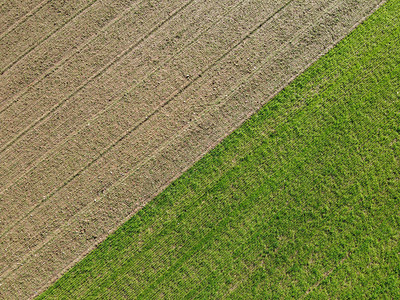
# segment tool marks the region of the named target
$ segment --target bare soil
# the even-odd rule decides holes
[[[11,0],[7,1],[1,1],[0,6],[0,37],[2,37],[6,32],[10,31],[24,21],[37,10],[41,8],[49,0],[28,0],[24,1],[16,0]]]
[[[83,11],[72,19],[56,32],[48,37],[45,41],[34,46],[30,52],[13,60],[12,66],[4,72],[0,86],[0,110],[27,91],[28,87],[35,84],[53,72],[83,48],[87,44],[97,36],[132,10],[138,2],[138,0],[126,1],[117,1],[107,0],[105,1],[96,1],[90,8]]]
[[[47,39],[54,32],[61,28],[72,19],[90,7],[96,0],[76,0],[72,1],[58,0],[53,0],[48,2],[30,16],[20,23],[12,30],[7,32],[2,36],[0,46],[0,72],[2,73],[12,65],[14,61],[27,53],[36,45]]]
[[[218,6],[209,1],[205,3],[194,4],[179,12],[174,19],[168,22],[147,39],[141,43],[113,65],[105,72],[86,86],[78,93],[66,99],[63,104],[53,114],[49,114],[48,118],[38,123],[28,132],[0,154],[0,161],[5,162],[0,164],[0,191],[7,187],[17,174],[24,174],[28,167],[46,157],[46,152],[53,149],[55,145],[63,142],[65,137],[81,128],[87,122],[86,118],[94,115],[118,100],[132,85],[149,76],[180,52],[196,40],[202,32],[209,30],[215,20],[210,25],[210,18],[203,18],[203,14],[218,19],[219,13],[222,17],[228,11],[235,8],[235,1],[221,1],[217,4],[228,4],[224,6]],[[51,99],[55,101],[62,99],[63,94],[57,93],[56,86],[52,84],[52,78],[50,78],[50,93],[54,88],[55,96]],[[80,74],[71,78],[76,80],[78,76],[84,74],[78,62],[74,62],[76,68]],[[46,96],[46,90],[44,86],[40,91],[39,98]],[[87,58],[87,66],[90,61],[90,52],[84,54]],[[192,12],[192,20],[187,20],[186,14]],[[132,63],[136,68],[126,68]],[[63,73],[52,76],[56,78],[62,76]],[[132,19],[133,15],[127,15],[128,19]],[[108,49],[108,48],[103,52],[107,54]],[[78,103],[79,109],[75,109]],[[70,73],[66,72],[66,77]]]
[[[52,72],[38,81],[0,113],[0,244],[0,298],[31,297],[48,285],[127,219],[264,104],[296,76],[343,37],[382,1],[350,0],[244,1],[193,1],[144,1],[98,34]],[[60,61],[58,56],[51,65]]]

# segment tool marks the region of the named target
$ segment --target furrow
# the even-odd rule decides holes
[[[0,156],[9,158],[1,166],[1,173],[7,179],[9,173],[17,174],[22,162],[28,163],[27,168],[32,159],[43,157],[43,152],[54,151],[54,146],[63,141],[58,134],[61,130],[66,137],[72,132],[79,130],[93,115],[105,108],[112,106],[114,98],[123,95],[126,89],[130,87],[132,83],[137,83],[160,69],[166,60],[170,62],[172,58],[185,48],[193,44],[203,32],[202,25],[206,28],[205,33],[216,23],[210,18],[204,18],[202,14],[192,10],[197,22],[190,22],[185,30],[181,25],[185,17],[183,13],[169,25],[156,33],[154,37],[145,42],[142,46],[131,53],[127,58],[122,61],[122,65],[112,69],[102,78],[97,81],[86,91],[70,101],[67,106],[49,121],[51,125],[47,124],[40,128],[39,133],[29,137],[23,144],[18,143]],[[205,9],[213,17],[219,20],[218,16],[212,10],[214,3],[209,1],[204,4],[200,3],[196,4],[197,10],[201,12]],[[153,60],[151,69],[146,63],[150,56]],[[2,181],[3,191],[7,184]],[[79,109],[76,113],[74,111],[78,103]],[[119,84],[120,89],[115,89],[115,84]],[[225,9],[219,6],[217,12]],[[40,151],[33,152],[31,148],[35,148]],[[21,152],[26,156],[21,160]],[[51,150],[43,151],[46,146]],[[68,127],[72,122],[75,127]],[[130,63],[136,68],[128,67]],[[88,101],[83,104],[78,101]],[[237,8],[234,4],[232,8]],[[240,1],[236,3],[241,5]]]
[[[36,47],[44,42],[87,9],[91,7],[97,0],[79,0],[73,1],[55,0],[48,3],[34,14],[34,15],[25,22],[20,25],[9,34],[3,38],[0,44],[0,76],[19,61],[34,50]]]
[[[210,10],[206,11],[208,6],[206,4],[201,8],[194,7],[191,9],[197,13],[196,18],[201,18],[194,23],[194,16],[190,26],[196,25],[193,29],[194,38],[186,40],[182,37],[181,40],[185,44],[180,48],[180,42],[174,42],[174,50],[168,51],[168,53],[162,53],[165,48],[164,44],[159,42],[165,40],[167,43],[179,31],[179,27],[175,26],[175,24],[171,24],[168,29],[162,30],[164,31],[156,36],[162,35],[157,42],[151,39],[148,41],[149,49],[153,49],[154,53],[147,53],[147,57],[151,56],[155,60],[161,61],[157,59],[157,55],[166,55],[166,59],[155,68],[140,78],[141,74],[135,75],[135,81],[142,83],[145,80],[149,78],[161,69],[166,64],[170,63],[173,59],[184,51],[188,47],[197,41],[203,33],[207,32],[224,17],[239,6],[244,1],[236,1],[230,5],[231,0],[226,3],[221,1],[217,3],[222,7],[210,7]],[[51,149],[44,153],[37,152],[38,158],[31,154],[22,161],[15,158],[15,154],[22,155],[14,150],[16,146],[20,149],[24,147],[19,144],[7,151],[2,156],[8,157],[7,163],[12,163],[12,159],[19,161],[12,168],[5,166],[2,173],[4,177],[10,181],[0,180],[3,187],[0,191],[0,195],[8,189],[14,184],[34,169],[39,164],[52,154],[58,151],[59,147],[63,146],[66,142],[84,128],[86,124],[85,123],[63,140],[61,144],[54,145]],[[107,105],[105,109],[100,111],[90,118],[87,122],[92,122],[109,110],[121,100],[121,97],[113,100]],[[185,29],[186,37],[192,30],[189,25]],[[45,140],[47,145],[51,144],[51,140]],[[171,36],[165,33],[172,29]],[[185,24],[178,20],[176,25]],[[209,16],[206,20],[202,15],[206,14]],[[212,22],[209,22],[212,18],[216,19]],[[136,63],[144,66],[144,63]],[[28,143],[32,146],[32,140]],[[38,142],[37,136],[34,141]],[[228,5],[228,7],[222,6],[223,5]],[[146,48],[145,44],[142,48]],[[138,53],[135,57],[139,57]],[[69,130],[65,128],[61,130]],[[26,168],[27,164],[30,167]],[[134,84],[136,86],[140,83]]]
[[[286,124],[289,119],[295,114],[298,114],[300,109],[304,109],[304,102],[302,106],[296,106],[293,110],[288,112],[291,115],[287,115],[279,122],[279,126],[282,126],[282,124]],[[196,193],[196,195],[192,194],[190,192],[185,194],[184,198],[191,197],[199,198],[202,196]],[[204,186],[204,190],[211,190],[214,188],[210,186],[209,187],[208,183],[204,182],[200,185]],[[325,86],[323,91],[320,89],[318,93],[321,94],[325,94],[329,92]],[[338,77],[340,73],[336,72],[333,72],[334,78]],[[343,80],[342,77],[337,79],[346,82],[349,80],[345,78]],[[224,169],[223,171],[224,173],[228,172],[228,170]],[[147,232],[149,232],[146,228],[142,229]],[[151,241],[156,240],[157,240],[156,237],[155,239],[151,239]],[[267,131],[271,129],[272,128],[268,129],[264,129]],[[309,95],[310,97],[313,95]],[[142,247],[146,247],[148,246],[144,246]],[[361,83],[360,81],[357,82]],[[277,122],[276,125],[278,126]],[[362,43],[362,41],[359,42]],[[310,93],[313,94],[313,92]],[[254,141],[251,142],[254,143]],[[375,60],[374,63],[375,65]]]
[[[130,139],[135,139],[136,135],[129,135],[147,121],[150,118],[144,116],[142,121],[138,120],[139,122],[126,132],[127,129],[119,130],[125,133],[112,144],[107,147],[105,151],[94,160],[89,162],[89,165],[86,165],[84,169],[79,170],[78,173],[73,174],[73,176],[52,194],[50,200],[56,192],[64,193],[62,188],[70,184],[73,180],[79,184],[82,184],[81,180],[77,181],[78,175],[85,174],[85,176],[90,176],[95,173],[90,169],[97,168],[105,163],[108,164],[111,157],[111,162],[114,162],[116,158],[120,161],[125,161],[118,168],[118,170],[111,171],[111,173],[101,174],[105,172],[100,172],[97,177],[105,176],[104,180],[110,181],[106,183],[101,179],[96,179],[93,183],[92,187],[86,187],[99,195],[104,186],[111,185],[113,177],[116,178],[121,177],[121,173],[127,172],[129,169],[131,164],[140,162],[141,158],[145,154],[152,151],[151,149],[161,143],[164,139],[169,137],[170,134],[175,132],[177,128],[172,128],[168,129],[168,135],[164,136],[165,132],[159,131],[157,135],[157,139],[153,139],[149,146],[147,141],[137,141],[138,144],[142,144],[143,148],[136,149],[135,153],[123,153],[131,147],[132,141],[125,141],[127,136],[130,136]],[[229,65],[231,57],[235,57],[239,51],[233,51],[247,39],[251,35],[255,33],[254,26],[246,25],[251,28],[242,28],[249,30],[247,34],[242,34],[236,30],[245,24],[248,24],[249,20],[254,19],[254,14],[259,13],[258,19],[266,16],[267,15],[273,13],[271,11],[275,5],[271,4],[263,9],[263,14],[260,13],[262,6],[255,6],[253,2],[248,5],[252,10],[248,9],[249,14],[244,18],[235,26],[231,23],[227,23],[225,19],[221,24],[223,27],[211,33],[203,39],[198,41],[198,44],[193,45],[192,50],[186,54],[186,59],[179,57],[170,66],[170,70],[168,70],[168,74],[181,69],[174,64],[178,63],[190,67],[188,64],[195,64],[199,62],[192,59],[195,51],[199,51],[198,54],[204,53],[204,49],[199,49],[199,44],[211,45],[212,48],[218,43],[213,39],[217,36],[220,36],[221,31],[227,32],[228,28],[226,27],[231,27],[231,32],[236,34],[236,40],[238,40],[231,48],[227,53],[226,51],[226,44],[219,45],[221,50],[222,54],[215,63],[211,59],[211,64],[206,69],[202,71],[205,75],[208,70],[215,69],[212,76],[207,80],[208,82],[218,80],[218,73],[221,68],[214,68],[217,64],[224,59],[225,64]],[[102,124],[108,124],[113,125],[105,120],[100,120],[99,125],[95,131],[91,130],[84,133],[86,136],[83,140],[90,140],[93,146],[99,143],[99,137],[95,137],[96,135],[100,133],[100,135],[109,132],[110,129],[105,129]],[[188,93],[203,86],[203,82],[196,82],[196,87],[193,87],[189,92],[188,89],[192,84],[186,84],[186,86],[174,93],[170,98],[171,100],[165,102],[164,106],[179,95],[186,91]],[[83,137],[81,136],[75,140],[66,148],[67,152],[64,152],[69,155],[74,152],[70,146],[80,148],[79,144]],[[113,152],[109,153],[117,144],[123,144],[118,146],[119,151],[115,155]],[[125,106],[126,107],[116,107],[126,112],[124,113],[133,111]],[[118,111],[116,111],[106,117],[113,119],[117,115]],[[271,27],[266,27],[263,33],[265,35],[269,34]],[[234,38],[233,34],[230,38],[225,40],[224,43],[231,43]],[[43,208],[48,206],[53,200],[44,202]],[[238,8],[236,14],[241,15],[243,10]],[[163,101],[164,96],[160,94],[160,101]],[[296,12],[298,9],[298,5],[292,9]],[[229,87],[229,81],[223,84]],[[154,93],[158,93],[163,90],[155,90]],[[265,21],[261,21],[260,24],[266,24]],[[261,27],[255,26],[255,30]],[[241,54],[244,50],[242,48],[240,52]],[[257,49],[252,49],[252,51],[257,51]],[[170,80],[170,75],[166,79]],[[143,138],[143,133],[139,135]],[[136,103],[132,103],[131,105],[136,105]],[[127,118],[132,115],[126,115]],[[205,64],[202,62],[201,67]],[[293,17],[292,13],[289,17]],[[208,39],[209,43],[205,43]],[[197,74],[196,78],[200,78]],[[8,256],[8,260],[12,257]],[[229,53],[229,58],[226,58]],[[105,138],[106,142],[109,139]],[[83,198],[80,199],[83,203]],[[117,137],[119,135],[113,134]],[[94,140],[91,138],[95,136]],[[148,91],[148,88],[144,89]],[[59,162],[59,159],[55,160]],[[90,134],[91,137],[87,135]],[[3,201],[4,204],[7,203]],[[7,247],[9,247],[9,242]],[[199,69],[200,73],[201,69]]]
[[[24,22],[33,15],[46,4],[51,0],[45,0],[43,1],[39,0],[21,1],[15,0],[13,1],[5,1],[5,3],[2,3],[0,7],[0,39],[11,31],[15,28],[20,24]]]
[[[169,3],[165,0],[155,6],[150,2],[142,1],[138,8],[121,21],[114,25],[110,31],[101,36],[92,44],[73,58],[71,62],[65,65],[54,74],[48,77],[17,102],[10,106],[0,114],[0,122],[7,125],[0,135],[0,141],[3,145],[0,152],[4,151],[37,125],[54,113],[65,103],[78,94],[90,84],[89,88],[93,86],[93,81],[103,75],[106,76],[105,72],[129,54],[177,14],[196,0],[189,0],[183,3],[177,0],[173,3]]]
[[[289,16],[292,20],[294,17],[293,13],[299,13],[299,7],[293,7],[293,10]],[[271,32],[271,28],[266,28],[264,34],[270,33]],[[170,128],[170,129],[172,133],[176,131],[178,129],[176,128]],[[248,53],[249,49],[242,49],[243,53]],[[162,141],[155,139],[155,143],[159,144]],[[237,52],[231,55],[235,58],[237,56]],[[121,159],[121,155],[118,155],[119,159],[124,160],[126,160],[126,158]],[[89,175],[92,174],[97,174],[97,172],[90,172]],[[160,124],[159,120],[158,120],[153,121],[159,124]],[[259,49],[254,49],[255,53],[257,53]],[[141,153],[142,149],[138,149],[138,152]],[[117,172],[122,170],[115,170],[115,169],[112,171]],[[228,60],[227,64],[230,64],[230,60]],[[177,111],[178,115],[182,113]],[[302,17],[302,14],[297,17]],[[259,36],[258,39],[259,39],[263,38]],[[145,132],[149,130],[147,129],[146,128]],[[215,79],[211,78],[209,79],[213,80]],[[67,194],[71,195],[71,192]],[[253,39],[257,40],[256,37]],[[103,164],[101,167],[104,168]],[[219,69],[218,71],[217,69],[217,75],[218,73]],[[164,121],[163,123],[168,123]],[[163,118],[166,116],[162,116]],[[279,41],[280,40],[276,41],[279,42]],[[269,41],[268,41],[266,42],[271,42]],[[85,182],[87,182],[86,179]],[[76,190],[76,188],[73,189]],[[312,16],[311,14],[310,17]]]
[[[124,1],[119,1],[105,0],[107,1],[95,2],[93,6],[74,19],[59,31],[32,51],[1,76],[0,85],[0,96],[3,100],[0,104],[0,111],[4,110],[10,103],[15,102],[33,86],[56,70],[98,36],[102,32],[103,32],[133,9],[138,0]]]
[[[295,42],[294,40],[293,42]],[[222,111],[224,111],[223,109]],[[161,244],[163,244],[162,242]],[[212,125],[211,124],[211,126],[212,126]]]
[[[24,289],[11,291],[11,295],[32,294],[35,284],[43,283],[48,277],[37,278],[37,283],[26,279],[24,274],[31,274],[42,269],[54,273],[63,268],[67,257],[70,262],[77,253],[83,253],[99,236],[103,237],[119,223],[123,216],[128,216],[135,206],[141,206],[153,195],[185,169],[203,153],[239,124],[253,111],[261,105],[263,100],[286,81],[300,72],[308,62],[321,52],[325,51],[325,45],[333,43],[347,32],[351,26],[361,18],[357,12],[366,14],[372,3],[363,1],[351,1],[328,16],[330,21],[326,27],[317,26],[304,37],[283,53],[277,53],[273,60],[268,61],[268,66],[255,76],[251,77],[252,81],[239,89],[240,96],[232,97],[232,101],[227,102],[211,115],[211,119],[207,118],[202,119],[203,124],[190,128],[190,134],[181,137],[179,144],[176,140],[165,149],[159,149],[159,156],[146,162],[142,167],[129,172],[129,177],[111,190],[107,192],[99,203],[95,204],[89,194],[89,206],[71,221],[68,230],[63,231],[22,266],[18,268],[18,272],[9,277],[7,281],[19,279]],[[172,131],[183,124],[171,124],[168,120],[174,116],[181,116],[188,111],[171,106],[139,127],[140,130],[132,141],[127,146],[139,148],[135,141],[141,141],[141,138],[154,139],[159,142],[160,137],[153,133],[154,127],[164,132],[160,133],[161,137],[165,134],[167,129]],[[197,95],[193,89],[187,89],[188,95],[181,94],[178,101],[182,103],[189,102],[192,106],[187,108],[191,118],[197,112],[202,112],[207,103],[204,98],[215,100],[206,93],[212,85],[212,81],[207,85],[203,80],[211,79],[203,76],[198,81],[197,89],[202,91]],[[232,80],[227,74],[237,74],[226,70],[225,64],[223,69],[216,68],[214,76],[226,76],[227,81]],[[120,160],[115,160],[117,166],[111,166],[118,169],[118,163],[125,163],[126,152],[116,153]],[[234,58],[238,56],[238,52],[232,57],[226,57],[228,67],[235,64]],[[260,92],[260,88],[264,87],[266,79],[271,85],[265,90]],[[249,49],[242,49],[244,57],[248,57]],[[105,167],[100,164],[97,169],[91,170],[101,172]],[[52,262],[52,265],[40,266],[40,262]],[[247,67],[238,71],[246,73],[251,73]],[[202,63],[206,58],[195,56]],[[318,47],[310,47],[311,43],[318,43]],[[116,171],[106,168],[105,173]],[[244,44],[250,43],[252,38],[248,38]],[[255,57],[255,61],[249,62],[250,66],[258,61]],[[197,103],[197,110],[195,99],[203,99]],[[256,46],[254,51],[261,52]],[[111,175],[107,175],[109,179],[113,179]],[[338,14],[341,18],[336,19]],[[99,180],[108,178],[104,177]]]

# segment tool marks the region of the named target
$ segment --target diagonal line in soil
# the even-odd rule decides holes
[[[101,115],[108,111],[113,107],[120,102],[123,97],[133,90],[146,80],[156,73],[162,69],[162,67],[172,61],[178,56],[183,53],[185,49],[186,49],[198,40],[202,35],[210,30],[216,24],[221,20],[233,10],[246,0],[240,0],[228,10],[226,14],[223,15],[218,18],[197,35],[192,41],[185,45],[175,54],[165,61],[152,71],[148,73],[133,87],[129,89],[120,97],[113,101],[108,105],[104,109],[93,116],[88,120],[89,123],[94,121]],[[49,156],[54,153],[62,146],[68,141],[68,139],[74,136],[82,130],[87,124],[83,124],[82,126],[78,128],[73,132],[64,140],[53,148],[42,155],[31,167],[24,171],[16,178],[8,184],[5,185],[0,191],[0,195],[2,194],[13,185],[16,183],[29,172],[34,169]]]
[[[240,40],[234,44],[231,48],[220,57],[214,63],[210,65],[198,76],[192,81],[187,84],[181,89],[167,100],[152,113],[146,117],[141,120],[138,124],[131,128],[122,136],[116,141],[110,145],[94,160],[88,164],[82,169],[77,172],[66,181],[58,188],[52,192],[41,202],[37,205],[24,217],[18,220],[19,222],[45,202],[73,180],[78,176],[84,171],[100,159],[112,149],[116,145],[125,139],[129,135],[138,128],[146,122],[153,116],[162,108],[183,92],[195,82],[204,74],[215,66],[219,62],[251,36],[263,26],[267,23],[286,7],[295,0],[291,0],[285,4],[280,9],[276,11],[269,17],[262,22],[257,25]],[[7,231],[2,234],[2,236],[8,232],[11,228],[10,227]],[[168,143],[166,141],[163,145]]]
[[[30,11],[24,15],[13,24],[7,28],[4,32],[0,34],[0,40],[1,40],[8,34],[12,31],[18,26],[23,23],[30,17],[32,16],[44,6],[52,0],[44,0],[35,7]]]
[[[0,154],[6,150],[29,131],[44,120],[51,114],[54,112],[73,96],[75,95],[84,88],[92,81],[100,76],[113,65],[119,61],[134,49],[176,15],[187,7],[196,0],[190,0],[182,6],[171,14],[170,14],[168,18],[159,23],[137,41],[136,41],[127,49],[122,52],[111,61],[104,66],[76,89],[75,91],[61,101],[55,105],[38,119],[36,120],[20,132],[15,136],[0,149]],[[9,106],[4,109],[6,110]]]
[[[145,161],[138,166],[132,171],[134,172],[130,172],[125,178],[134,173],[138,167],[139,168],[142,164],[143,165],[151,159],[151,157]],[[288,45],[294,41],[295,41],[297,37],[295,37],[280,48],[284,49],[284,48]],[[154,152],[158,152],[162,151],[162,147],[163,147],[170,142],[170,140],[163,143],[161,149],[158,149]],[[263,61],[263,65],[264,65],[268,62],[269,58],[267,58],[267,59]],[[261,26],[256,26],[257,29],[251,31],[252,33],[250,34],[252,34]],[[248,34],[242,39],[244,40],[248,38],[249,34]],[[172,140],[181,133],[177,133],[173,138],[170,139]],[[116,183],[117,185],[124,181],[123,180],[123,179]],[[253,75],[258,71],[260,67],[255,71],[253,71]],[[189,125],[185,127],[182,131],[189,127],[190,125],[189,123]],[[114,187],[115,186],[111,186],[107,191]],[[144,119],[144,123],[148,119]],[[231,96],[234,92],[233,92],[229,95]],[[303,30],[303,31],[307,30],[307,28]],[[248,77],[247,79],[244,81],[248,81]],[[228,97],[224,97],[224,99],[226,98]],[[237,46],[236,44],[235,49]],[[244,83],[239,84],[240,85]],[[226,56],[225,54],[224,57]]]
[[[211,69],[216,65],[232,51],[235,49],[245,40],[261,27],[259,25],[249,33],[244,36],[241,41],[237,42],[230,50],[223,55],[214,63],[200,73],[198,77],[194,78],[194,80],[185,85],[182,89],[179,90],[171,96],[164,102],[151,114],[145,117],[134,126],[127,130],[125,132],[120,138],[108,146],[105,151],[102,152],[98,158],[96,158],[96,161],[106,154],[117,144],[122,141],[132,132],[138,128],[147,121],[150,120],[148,119],[160,110],[160,109],[164,107],[176,97],[183,92],[195,82],[204,74]],[[83,169],[79,170],[75,175],[71,176],[68,182],[72,181],[72,179],[79,175],[88,167],[92,165],[95,161],[93,161]],[[61,187],[56,190],[47,196],[45,201],[47,200],[59,190],[63,187]],[[269,18],[269,20],[279,12],[277,11],[274,15]],[[67,182],[64,182],[62,186],[67,185]],[[286,3],[285,6],[289,5],[290,2]],[[269,21],[267,21],[262,23],[264,24]]]
[[[35,44],[28,49],[22,54],[14,61],[9,64],[1,70],[0,71],[0,75],[2,75],[8,70],[11,68],[23,58],[33,51],[34,49],[47,40],[54,34],[60,30],[67,25],[67,24],[93,5],[97,0],[92,0],[89,4],[77,11],[75,15],[65,21],[62,25],[51,32],[48,35],[41,39]]]
[[[237,92],[238,88],[233,91],[232,92],[229,96],[223,98],[229,98]],[[296,41],[295,37],[294,39],[288,42],[288,44],[292,43]],[[193,123],[194,123],[198,120],[202,118],[201,117],[200,115],[197,119],[192,122]],[[191,125],[193,124],[188,124],[188,126],[181,131],[183,131]],[[154,151],[160,153],[162,150],[156,149],[158,150]],[[169,140],[162,145],[169,143],[171,142]],[[264,66],[268,61],[267,59],[265,62],[264,60]],[[181,133],[179,133],[175,135],[175,137],[179,135]],[[222,102],[220,103],[221,105],[219,106],[222,106]],[[257,71],[257,70],[253,72],[256,73]],[[112,188],[114,187],[110,187],[110,189]],[[204,111],[203,116],[205,113]],[[139,168],[140,166],[136,167]],[[244,80],[247,81],[249,80]],[[150,157],[149,160],[151,159]],[[133,173],[132,171],[131,174]],[[128,174],[127,177],[129,176]],[[284,48],[283,46],[282,48]],[[152,156],[154,156],[153,154]]]
[[[0,109],[0,113],[7,109],[9,105],[18,101],[17,99],[29,92],[29,89],[35,86],[50,74],[56,71],[62,66],[71,58],[80,51],[102,33],[103,33],[110,27],[121,19],[125,16],[137,6],[141,2],[135,2],[130,6],[110,21],[97,32],[91,36],[73,50],[69,52],[65,55],[57,62],[51,67],[46,70],[35,79],[35,80],[28,84],[21,90],[10,98],[4,100],[1,104],[7,102],[12,102],[5,107]],[[12,70],[13,68],[8,69]]]

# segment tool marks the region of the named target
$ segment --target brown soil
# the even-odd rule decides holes
[[[85,10],[76,16],[44,41],[38,44],[29,52],[16,59],[13,60],[12,65],[8,70],[4,72],[0,87],[0,110],[3,110],[6,105],[10,105],[13,101],[27,91],[28,87],[36,84],[46,76],[53,72],[83,48],[86,44],[90,43],[93,39],[132,10],[138,2],[138,0],[122,1],[104,0],[106,1],[96,1],[90,8]]]
[[[27,0],[23,1],[19,0],[8,0],[10,1],[3,0],[0,4],[0,39],[5,33],[10,31],[21,23],[25,21],[28,17],[34,13],[44,5],[49,0]]]
[[[12,66],[13,62],[23,56],[38,44],[45,40],[55,32],[61,28],[71,20],[81,13],[90,8],[96,0],[76,0],[72,1],[58,0],[54,0],[45,2],[44,5],[10,31],[7,31],[2,37],[0,45],[0,74]]]
[[[47,76],[40,79],[1,113],[0,146],[2,150],[0,157],[0,298],[30,297],[44,288],[146,203],[259,108],[318,57],[345,35],[363,18],[372,12],[381,1],[354,0],[348,1],[327,0],[267,1],[250,0],[236,1],[169,1],[144,1],[98,34]]]
[[[53,114],[49,114],[48,118],[39,123],[12,145],[0,153],[0,170],[0,191],[7,187],[17,174],[22,175],[31,164],[46,156],[46,152],[53,149],[55,145],[63,142],[65,137],[82,127],[86,122],[87,117],[92,116],[120,98],[126,90],[141,79],[147,77],[161,67],[166,61],[170,60],[198,37],[201,33],[210,29],[210,19],[202,16],[207,15],[215,19],[219,14],[223,15],[226,10],[230,10],[235,1],[219,1],[218,4],[228,4],[224,6],[211,5],[209,0],[206,6],[204,3],[196,3],[179,12],[174,18],[141,43],[137,39],[133,45],[133,49],[113,65],[103,74],[85,86],[80,92],[65,99],[64,103]],[[67,79],[58,85],[52,84],[56,79],[62,77],[66,78],[74,66],[78,74],[70,79],[75,80],[81,76],[85,75],[79,62],[72,61],[71,66],[67,66],[67,71],[61,70],[53,76],[46,77],[46,81],[39,84],[43,86],[38,92],[37,99],[41,99],[54,90],[54,95],[51,99],[51,104],[61,99],[65,92],[59,85],[64,83]],[[86,62],[86,66],[90,64],[91,51],[79,52],[79,58]],[[104,50],[104,59],[112,45],[108,39],[107,44],[111,46]],[[187,21],[186,14],[192,13],[192,19]],[[133,13],[126,16],[128,20],[133,19]],[[136,68],[126,68],[132,63]],[[46,82],[51,86],[46,90]],[[96,67],[94,60],[92,70]],[[68,82],[68,86],[72,86],[72,82]],[[81,107],[76,110],[77,103]],[[87,77],[91,76],[89,69]],[[31,104],[24,104],[29,108]],[[102,39],[95,43],[100,44]],[[35,98],[31,97],[33,104]],[[123,31],[128,31],[125,26]],[[159,14],[155,10],[154,15]],[[125,40],[123,46],[127,46]],[[26,114],[30,113],[28,108]],[[114,59],[110,54],[109,58]],[[3,160],[6,156],[8,160]]]

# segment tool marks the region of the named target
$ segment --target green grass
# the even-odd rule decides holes
[[[170,299],[246,298],[295,298],[396,298],[400,298],[400,181],[400,17],[400,1],[393,0],[387,3],[338,45],[299,77],[261,110],[164,191],[46,291],[38,299],[89,298],[130,298],[155,299],[163,296]]]

